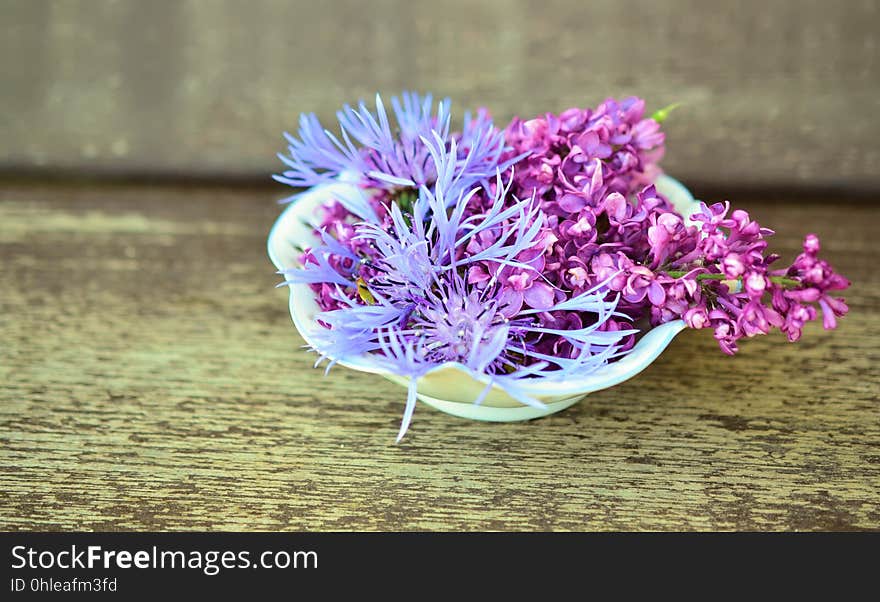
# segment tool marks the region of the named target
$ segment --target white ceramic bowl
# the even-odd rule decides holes
[[[449,362],[438,367],[419,378],[417,385],[418,399],[444,412],[461,417],[486,421],[520,421],[545,416],[569,407],[590,393],[610,387],[631,378],[646,368],[685,326],[684,321],[678,320],[653,328],[642,336],[629,354],[584,377],[566,381],[549,381],[539,378],[522,381],[523,391],[547,405],[544,409],[524,405],[495,386],[480,405],[473,404],[488,383],[485,376],[476,374],[462,364]],[[340,181],[312,188],[285,209],[272,228],[268,240],[268,256],[279,271],[298,266],[295,245],[304,246],[315,243],[316,238],[308,225],[318,206],[337,194],[359,194],[359,189],[349,183]],[[290,311],[294,324],[305,341],[311,345],[312,333],[322,328],[313,319],[320,310],[310,288],[305,284],[290,285]],[[689,191],[676,179],[663,175],[656,182],[657,189],[670,199],[680,213],[687,218],[699,207]],[[406,387],[410,378],[393,373],[368,353],[338,364],[361,371],[380,375]]]

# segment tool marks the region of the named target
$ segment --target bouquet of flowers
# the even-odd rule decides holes
[[[778,256],[767,252],[767,238],[774,233],[727,203],[703,204],[687,220],[654,185],[665,146],[661,126],[671,108],[646,116],[643,99],[607,100],[595,108],[574,108],[496,127],[485,109],[465,115],[460,131],[452,131],[449,99],[435,104],[431,96],[408,93],[392,99],[390,113],[379,96],[372,110],[364,103],[338,111],[338,132],[327,131],[313,114],[301,116],[297,136],[287,134],[288,155],[278,154],[288,169],[274,179],[297,188],[310,188],[341,180],[352,183],[357,194],[339,194],[320,207],[312,226],[319,243],[300,249],[300,266],[283,271],[287,284],[308,283],[321,310],[316,318],[322,330],[311,342],[319,357],[333,362],[371,353],[411,381],[399,437],[405,433],[416,403],[416,380],[450,361],[486,378],[486,391],[497,386],[524,405],[541,405],[521,384],[529,379],[566,380],[592,373],[628,354],[642,332],[676,319],[695,329],[711,328],[723,353],[735,354],[740,339],[768,333],[774,326],[797,342],[805,324],[822,313],[824,328],[831,329],[848,308],[834,293],[850,284],[819,256],[819,238],[809,233],[792,265],[777,267]]]

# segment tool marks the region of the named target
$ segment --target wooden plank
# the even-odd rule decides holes
[[[405,441],[393,444],[404,401],[403,389],[380,379],[337,368],[326,378],[312,364],[289,320],[285,291],[272,289],[277,279],[264,251],[265,236],[279,209],[272,201],[277,189],[7,186],[0,198],[0,529],[205,530],[492,529],[880,529],[880,431],[878,358],[880,282],[876,268],[877,205],[832,202],[797,205],[773,198],[757,198],[742,204],[778,230],[775,247],[787,255],[795,252],[804,231],[821,233],[829,259],[855,282],[848,296],[853,311],[833,334],[812,325],[797,346],[773,336],[746,342],[736,359],[721,355],[708,332],[685,332],[644,374],[549,418],[518,424],[485,424],[457,419],[420,406]]]
[[[617,0],[586,2],[536,2],[529,0],[414,2],[337,0],[329,3],[300,0],[176,2],[12,0],[0,7],[0,67],[5,77],[0,102],[0,170],[108,174],[148,174],[264,178],[281,167],[274,154],[283,148],[281,131],[294,127],[300,111],[315,111],[327,119],[344,102],[409,88],[452,96],[458,110],[485,103],[502,123],[512,116],[593,104],[610,95],[642,94],[655,108],[677,101],[685,104],[668,123],[670,151],[666,167],[689,180],[732,186],[791,185],[866,190],[880,186],[880,119],[880,11],[875,0],[769,2],[754,0],[723,4],[681,0],[658,3]]]

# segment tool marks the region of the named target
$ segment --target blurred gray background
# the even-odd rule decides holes
[[[446,2],[262,0],[258,1],[4,0],[0,5],[2,92],[0,96],[0,172],[9,176],[181,177],[265,181],[280,166],[274,154],[283,149],[282,130],[294,128],[299,111],[314,111],[327,119],[344,102],[411,89],[451,96],[456,113],[483,104],[503,123],[513,116],[594,104],[609,95],[642,95],[654,109],[676,101],[684,104],[668,122],[667,170],[685,181],[729,188],[775,188],[870,191],[880,187],[880,48],[880,3],[874,0],[713,2],[690,0],[660,2],[487,0]]]

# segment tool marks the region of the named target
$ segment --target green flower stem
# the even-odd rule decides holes
[[[656,111],[652,114],[650,118],[654,120],[658,123],[662,123],[668,118],[670,113],[681,105],[682,103],[676,102],[660,109]]]
[[[710,274],[700,274],[696,276],[696,280],[733,280],[741,282],[742,278],[730,279],[722,273],[712,273]],[[770,278],[771,282],[785,286],[794,287],[800,285],[799,281],[781,276],[772,276]],[[670,277],[677,278],[682,277],[689,272],[683,271],[668,271],[667,273]]]

